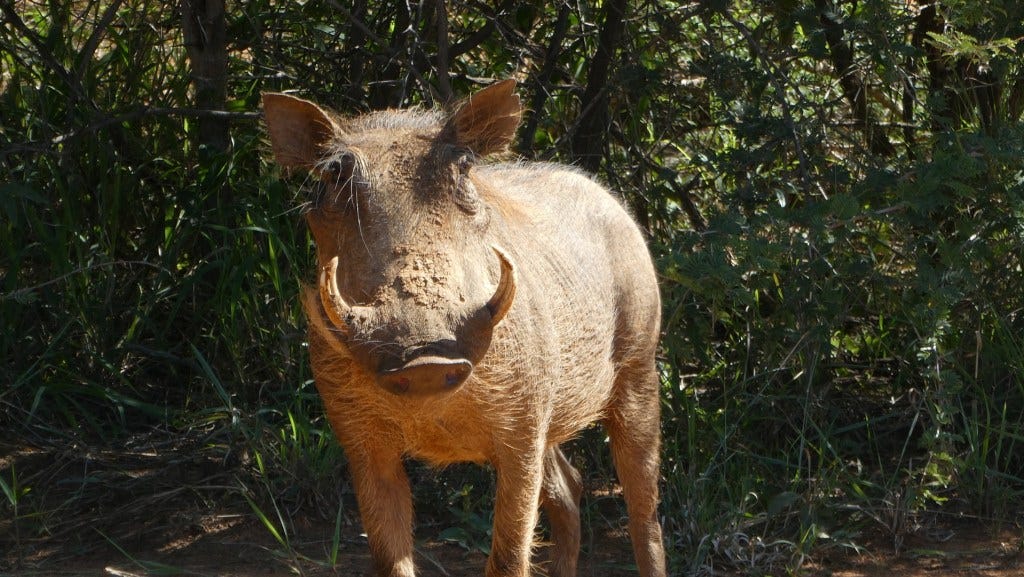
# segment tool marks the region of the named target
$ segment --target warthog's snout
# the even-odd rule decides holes
[[[460,387],[472,372],[473,366],[469,360],[462,358],[451,358],[429,354],[416,357],[399,367],[380,371],[377,376],[377,382],[382,388],[396,395],[425,396],[452,391]]]
[[[471,374],[474,364],[466,355],[471,352],[460,347],[456,340],[449,338],[407,349],[400,355],[378,355],[377,361],[370,364],[377,367],[376,382],[385,390],[396,395],[421,396],[450,392],[459,388]],[[366,319],[374,316],[371,308],[349,305],[341,295],[337,285],[338,256],[334,256],[322,267],[319,282],[320,301],[328,320],[342,335],[351,336],[352,324],[361,318]],[[491,297],[482,308],[486,313],[488,332],[503,319],[509,310],[515,297],[516,283],[513,266],[504,252],[496,247],[492,247],[500,262],[500,277]],[[472,359],[479,360],[476,356],[469,354]]]
[[[465,337],[458,341],[452,334],[435,341],[422,341],[417,345],[400,351],[394,350],[397,342],[390,346],[378,346],[384,341],[378,341],[375,354],[364,364],[372,371],[376,371],[376,383],[391,394],[415,397],[422,397],[451,392],[461,387],[473,371],[475,361],[479,361],[490,338],[490,332],[507,314],[515,297],[516,285],[514,268],[505,253],[497,247],[492,247],[500,263],[500,277],[492,295],[475,317],[480,321],[472,321],[478,334],[468,340],[478,345],[483,342],[484,350],[468,345]],[[351,306],[341,295],[337,285],[338,256],[334,256],[322,267],[319,282],[320,301],[325,315],[344,341],[360,331],[359,326],[382,322],[372,307]]]

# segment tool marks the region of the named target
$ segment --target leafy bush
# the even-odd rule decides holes
[[[818,547],[855,540],[863,524],[879,526],[902,539],[925,511],[954,509],[1003,518],[1020,504],[1024,468],[1017,443],[1024,438],[1024,293],[1020,246],[1024,246],[1024,67],[1020,56],[1024,17],[1018,2],[907,4],[832,2],[720,3],[572,2],[542,7],[469,3],[230,3],[224,18],[184,11],[212,33],[223,26],[223,45],[199,43],[182,16],[147,0],[4,3],[0,43],[0,340],[4,437],[53,446],[66,441],[117,446],[152,428],[200,437],[204,453],[244,465],[245,495],[299,504],[310,496],[336,512],[339,461],[310,380],[297,289],[311,269],[311,246],[297,213],[300,186],[269,167],[257,110],[261,90],[293,90],[349,113],[388,106],[439,105],[491,78],[517,76],[528,109],[517,148],[525,156],[587,166],[620,192],[647,231],[662,275],[664,303],[664,515],[677,569],[698,573],[717,567],[794,567]],[[465,503],[484,504],[487,479],[461,485],[424,475],[445,510],[484,526]],[[18,520],[34,498],[41,508],[55,486],[25,491],[25,473],[0,470]],[[487,535],[458,533],[456,541],[478,549]],[[580,444],[588,456],[603,439],[588,434]],[[202,65],[220,73],[198,77]],[[199,90],[208,79],[221,90]]]

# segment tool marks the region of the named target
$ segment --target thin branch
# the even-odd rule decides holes
[[[116,16],[118,10],[123,3],[123,0],[113,0],[108,6],[80,52],[77,60],[75,72],[77,77],[81,80],[108,28]]]
[[[532,151],[534,138],[540,118],[541,112],[550,90],[550,83],[557,66],[557,62],[565,36],[568,30],[568,18],[570,14],[570,8],[567,3],[563,3],[559,8],[558,14],[545,56],[543,65],[535,81],[534,93],[527,111],[528,119],[520,135],[519,152],[528,155]]]
[[[829,50],[831,62],[843,93],[859,126],[864,134],[871,152],[884,156],[892,156],[896,150],[883,131],[877,130],[878,123],[868,107],[867,88],[863,80],[855,72],[854,54],[851,46],[844,40],[845,30],[842,23],[827,7],[824,0],[815,0],[815,5],[819,13],[819,18]]]
[[[80,81],[67,70],[53,55],[46,43],[37,33],[27,26],[14,9],[13,5],[8,2],[2,2],[0,7],[7,21],[32,44],[40,57],[47,65],[67,86],[77,101],[88,103],[91,107],[95,108],[95,104],[87,97],[87,93]]]
[[[144,266],[156,269],[169,275],[173,274],[170,270],[163,266],[146,261],[137,260],[129,261],[122,260],[93,264],[79,267],[71,271],[50,280],[31,286],[17,289],[4,294],[0,295],[0,301],[9,300],[21,301],[32,298],[32,293],[48,286],[59,283],[66,279],[75,275],[91,271],[95,269],[106,268],[113,266]]]
[[[350,22],[366,35],[373,42],[381,46],[389,45],[360,19],[356,18],[352,11],[345,7],[337,0],[328,0],[329,4],[338,11]],[[401,60],[398,53],[393,53],[389,57],[396,59],[408,68],[410,73],[423,88],[429,93],[432,91],[431,85],[425,81],[411,60]],[[413,26],[410,22],[410,28]]]
[[[492,10],[485,4],[478,4],[477,7],[487,19],[486,24],[466,38],[450,47],[450,58],[454,59],[464,54],[473,50],[478,46],[485,41],[498,29],[499,15],[508,12],[517,0],[507,0]],[[517,46],[524,46],[526,38],[523,38],[524,42],[517,44]]]
[[[707,226],[706,222],[695,203],[691,194],[693,190],[704,184],[703,180],[700,176],[696,176],[689,181],[684,185],[680,185],[676,177],[667,180],[669,186],[675,193],[694,230],[701,233],[707,231]]]
[[[22,143],[0,150],[0,158],[20,152],[53,153],[59,152],[51,147],[66,143],[87,134],[99,131],[107,127],[149,116],[204,118],[237,119],[256,119],[261,118],[262,114],[258,112],[234,112],[230,111],[153,107],[142,107],[135,110],[115,116],[107,116],[82,128],[58,135],[47,141],[39,141]]]
[[[538,58],[542,56],[539,51],[527,36],[514,27],[508,25],[500,16],[506,13],[514,6],[519,4],[514,0],[504,2],[496,7],[492,7],[489,2],[475,1],[466,3],[477,9],[486,18],[494,22],[497,29],[508,46],[513,46],[523,50],[529,51],[531,55]]]
[[[351,23],[371,40],[381,46],[388,44],[380,37],[360,19],[355,16],[351,11],[336,0],[328,0],[328,3],[343,15],[347,21]]]
[[[236,112],[217,110],[150,107],[144,107],[134,111],[112,117],[108,117],[75,131],[58,136],[52,139],[52,144],[60,144],[90,132],[94,132],[108,126],[148,116],[172,116],[196,118],[237,119],[254,119],[262,117],[260,112]]]
[[[798,161],[800,176],[805,189],[810,190],[812,181],[808,167],[809,163],[804,152],[801,138],[799,134],[786,96],[785,85],[787,81],[785,77],[773,63],[747,27],[736,19],[728,10],[722,11],[723,17],[739,31],[750,47],[770,72],[770,79],[778,95],[778,100],[782,110],[783,118],[791,136]]]
[[[635,157],[639,158],[645,168],[654,174],[663,175],[663,179],[675,194],[678,201],[686,214],[692,228],[699,233],[707,230],[706,220],[693,200],[692,191],[700,186],[705,185],[703,180],[698,174],[681,186],[679,182],[680,172],[674,169],[665,166],[653,158],[651,153],[643,150],[635,143],[628,140],[621,130],[615,127],[612,132],[618,140],[632,152]]]
[[[497,28],[493,20],[488,20],[486,24],[461,41],[458,42],[451,46],[449,52],[449,58],[454,59],[474,49],[490,37]]]

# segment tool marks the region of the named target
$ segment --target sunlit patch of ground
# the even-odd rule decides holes
[[[939,523],[936,527],[910,534],[904,539],[899,554],[895,551],[892,542],[885,534],[866,535],[863,540],[863,549],[860,553],[838,554],[817,559],[806,567],[806,574],[836,577],[1013,577],[1024,574],[1024,533],[1020,527],[1003,526],[995,531],[975,520],[961,519]]]
[[[371,570],[368,546],[352,504],[339,515],[319,515],[316,506],[304,505],[300,511],[274,510],[274,505],[261,505],[280,533],[275,536],[242,496],[239,467],[202,450],[204,437],[190,438],[161,431],[115,448],[97,449],[72,443],[0,445],[0,470],[9,481],[14,470],[21,486],[28,489],[19,502],[17,518],[0,514],[0,576],[70,576],[215,575],[220,577],[363,575]],[[838,577],[1015,577],[1024,573],[1024,530],[1009,523],[998,526],[969,518],[937,519],[902,537],[898,553],[892,539],[879,524],[865,526],[857,536],[858,549],[834,547],[813,552],[800,569],[800,575]],[[618,490],[614,486],[591,491],[587,498],[579,576],[602,577],[636,574]],[[479,549],[440,540],[438,522],[419,525],[415,560],[423,577],[479,577],[487,559]],[[764,575],[755,568],[740,573],[735,563],[727,571],[702,568],[700,576]],[[543,544],[534,558],[542,569],[547,553]],[[787,575],[786,569],[770,569],[767,574]]]

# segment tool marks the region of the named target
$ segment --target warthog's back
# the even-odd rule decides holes
[[[556,399],[550,441],[559,442],[602,416],[618,372],[652,364],[659,334],[660,302],[655,274],[642,234],[619,200],[585,174],[565,166],[543,163],[509,163],[481,167],[480,178],[488,185],[483,192],[501,220],[492,224],[496,242],[509,248],[520,269],[519,294],[506,330],[515,332],[523,357],[489,360],[502,363],[539,363],[540,367],[527,369],[539,378],[547,377]]]

